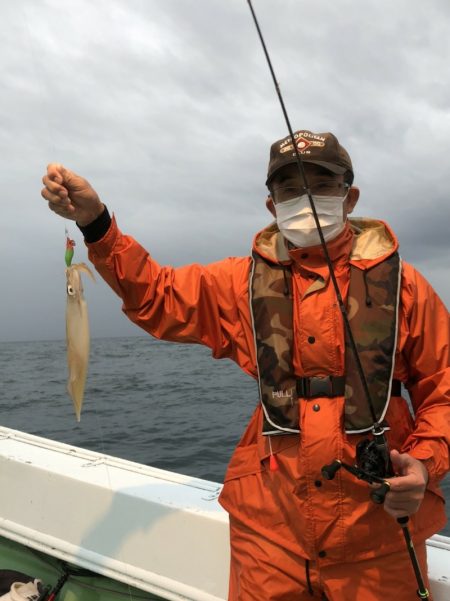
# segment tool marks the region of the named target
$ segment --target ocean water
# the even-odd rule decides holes
[[[91,356],[81,422],[77,423],[70,398],[66,392],[67,369],[65,341],[0,342],[0,425],[153,466],[215,481],[222,481],[229,458],[258,402],[257,384],[229,360],[213,361],[209,350],[195,345],[181,345],[158,341],[148,336],[136,337],[95,339],[91,341]],[[450,477],[442,484],[447,501],[447,513],[450,518]],[[450,537],[450,524],[442,532]]]

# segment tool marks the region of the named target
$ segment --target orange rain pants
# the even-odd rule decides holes
[[[319,601],[412,601],[417,598],[417,585],[413,569],[406,549],[384,556],[356,562],[320,566],[314,561],[309,561],[258,536],[245,525],[231,520],[230,526],[233,561],[231,567],[229,601]],[[416,546],[416,552],[426,584],[428,589],[426,554],[425,543]]]

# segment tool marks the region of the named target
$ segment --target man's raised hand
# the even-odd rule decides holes
[[[96,192],[92,187],[87,180],[60,164],[56,163],[52,163],[47,166],[47,172],[42,179],[44,187],[41,192],[42,197],[47,201],[50,209],[51,210],[62,217],[76,221],[81,226],[86,226],[97,218],[104,211],[104,206],[101,202]]]

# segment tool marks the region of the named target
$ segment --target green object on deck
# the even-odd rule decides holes
[[[71,574],[58,596],[58,601],[111,601],[126,601],[130,599],[134,601],[163,601],[163,598],[106,577],[84,570],[78,572],[79,568],[65,564],[55,558],[0,536],[0,570],[15,570],[40,579],[44,585],[50,585],[54,586],[62,574],[65,567],[67,566]]]

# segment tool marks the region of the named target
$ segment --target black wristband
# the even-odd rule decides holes
[[[99,241],[107,232],[110,226],[111,222],[111,218],[108,210],[105,204],[104,206],[104,211],[92,222],[85,226],[80,226],[77,222],[77,225],[84,237],[85,242],[89,243],[93,243]]]

